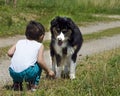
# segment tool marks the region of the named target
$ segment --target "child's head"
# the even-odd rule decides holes
[[[41,41],[43,41],[39,39],[43,39],[40,37],[44,37],[45,33],[45,30],[43,25],[35,21],[30,21],[26,28],[26,30],[25,34],[27,39],[32,40]]]

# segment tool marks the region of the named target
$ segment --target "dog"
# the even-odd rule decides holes
[[[62,76],[69,77],[71,79],[75,79],[75,74],[76,64],[77,54],[81,47],[83,42],[83,38],[80,30],[77,25],[73,22],[71,18],[66,17],[62,17],[58,16],[53,19],[52,19],[50,23],[51,23],[50,26],[51,37],[50,46],[50,52],[52,63],[52,69],[56,74],[56,78],[61,78],[62,74],[64,75]]]

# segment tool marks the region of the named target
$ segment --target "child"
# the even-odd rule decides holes
[[[41,43],[43,40],[45,34],[45,30],[42,24],[39,23],[34,21],[30,21],[26,28],[26,33],[25,31],[26,39],[20,40],[8,50],[8,56],[11,57],[12,57],[11,62],[11,64],[9,68],[9,72],[11,77],[12,77],[13,81],[13,88],[14,90],[18,90],[18,87],[21,91],[22,89],[22,82],[25,81],[31,83],[31,90],[34,91],[35,91],[39,82],[42,70],[43,68],[49,76],[54,77],[54,72],[47,67],[43,57],[44,47],[42,43]]]

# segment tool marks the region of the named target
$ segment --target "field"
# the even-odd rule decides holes
[[[108,15],[120,15],[120,0],[18,0],[16,9],[13,6],[11,2],[9,5],[5,5],[4,0],[0,0],[0,38],[2,38],[19,34],[23,35],[25,30],[26,24],[31,20],[35,20],[41,22],[45,27],[46,31],[49,31],[50,23],[51,19],[58,15],[61,16],[67,16],[71,18],[75,21],[78,26],[84,26],[92,23],[99,22],[106,22],[118,20],[119,19],[111,18],[107,18]],[[38,90],[35,92],[27,91],[26,85],[24,83],[24,89],[21,93],[21,91],[14,91],[11,89],[11,85],[7,85],[2,88],[0,88],[0,96],[120,96],[120,48],[117,48],[112,50],[101,52],[103,53],[95,54],[91,55],[93,56],[87,56],[81,59],[80,62],[77,62],[77,66],[76,73],[77,78],[75,80],[63,79],[57,79],[51,80],[44,78],[44,73],[41,75],[43,76],[40,82]],[[88,42],[91,40],[101,39],[101,38],[120,34],[120,27],[116,27],[118,28],[114,28],[105,30],[95,33],[83,35],[84,41],[84,42]],[[4,57],[5,59],[8,48],[11,46],[5,46],[7,47],[0,48],[0,58]],[[50,41],[49,40],[43,42],[45,46],[45,49],[48,49]],[[94,15],[99,15],[100,13],[100,16],[96,16]],[[101,16],[104,15],[106,16]]]
[[[24,87],[24,91],[22,92],[15,92],[10,89],[9,85],[4,88],[0,90],[0,96],[119,96],[120,94],[120,72],[120,48],[116,49],[114,49],[110,51],[103,52],[99,54],[95,54],[92,56],[87,56],[80,61],[77,66],[77,77],[75,80],[63,79],[50,80],[46,79],[43,77],[41,80],[39,87],[39,89],[35,92],[26,91],[26,87]],[[7,91],[6,89],[7,87]]]
[[[31,20],[35,20],[41,22],[45,27],[46,31],[49,31],[50,21],[56,16],[67,16],[72,18],[77,24],[81,26],[86,24],[94,22],[107,21],[116,20],[114,19],[108,18],[100,16],[101,17],[96,17],[92,15],[95,14],[120,14],[120,4],[119,0],[80,0],[60,0],[62,1],[56,0],[28,0],[30,1],[22,0],[18,0],[16,9],[13,6],[11,2],[9,5],[5,5],[5,4],[4,0],[0,0],[0,27],[1,25],[0,32],[0,37],[4,37],[18,34],[24,34],[26,24]]]
[[[120,48],[119,48],[103,52],[98,54],[94,54],[91,56],[87,56],[80,60],[81,61],[77,63],[77,67],[76,72],[77,77],[76,79],[72,81],[68,79],[59,79],[51,80],[44,78],[44,73],[43,73],[38,90],[35,92],[27,91],[26,86],[24,87],[24,91],[22,92],[18,91],[16,92],[11,90],[11,85],[7,85],[2,88],[4,89],[0,89],[0,96],[41,96],[57,96],[55,95],[62,96],[119,96],[120,94],[119,89],[120,91],[120,64]],[[115,35],[120,33],[119,32],[120,28],[112,28],[114,29],[105,30],[101,32],[98,32],[99,36],[95,33],[87,35],[84,35],[85,42],[96,39],[99,39],[104,36],[101,35],[99,35],[103,33],[106,35],[103,35],[106,37]],[[0,48],[0,57],[5,55],[9,47],[4,47],[6,48]],[[49,42],[46,42],[46,47],[48,46]],[[109,32],[106,31],[108,31],[112,34],[106,34]],[[91,38],[88,38],[89,37]]]

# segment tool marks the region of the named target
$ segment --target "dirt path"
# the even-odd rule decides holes
[[[89,34],[103,30],[111,28],[120,27],[120,21],[113,21],[115,22],[111,22],[107,23],[109,22],[105,23],[101,23],[93,24],[88,26],[82,27],[80,27],[80,29],[83,35],[84,34]],[[26,37],[21,35],[16,35],[18,36],[11,37],[4,39],[6,38],[0,38],[0,47],[3,47],[11,45],[15,43],[17,42],[15,41],[19,41],[17,40],[22,39]],[[46,32],[45,38],[43,39],[48,40],[50,40],[51,34],[50,36],[50,32]]]
[[[83,45],[78,55],[81,54],[82,54],[83,57],[87,55],[90,55],[94,53],[101,52],[105,50],[109,50],[115,48],[120,47],[120,35],[115,35],[117,36],[109,37],[105,37],[101,39],[91,41],[83,44]],[[103,24],[105,23],[100,23],[95,25],[91,25],[86,27],[81,27],[81,31],[85,33],[82,34],[88,34],[99,31],[99,30],[103,30],[116,27],[120,27],[120,21],[116,22],[112,22],[107,24],[108,23]],[[2,86],[7,84],[7,83],[12,81],[11,78],[8,73],[8,69],[10,62],[10,58],[6,57],[7,58],[0,58],[0,85],[2,85]],[[10,37],[6,39],[0,39],[0,47],[4,47],[12,44],[16,42],[18,39],[25,38],[24,36],[17,36],[15,37]],[[48,64],[50,64],[50,59],[48,53],[49,55],[49,51],[45,51],[45,58],[49,67],[52,67]],[[45,40],[50,39],[50,36],[48,32],[45,38],[47,39]],[[79,57],[78,60],[79,62]]]

